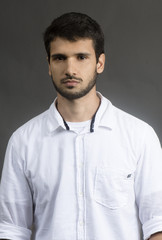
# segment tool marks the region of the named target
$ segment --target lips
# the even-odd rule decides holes
[[[65,78],[61,79],[61,83],[72,82],[76,82],[77,83],[82,81],[82,79],[80,78],[78,78],[74,76],[66,76]]]
[[[76,86],[79,82],[79,81],[71,79],[63,81],[63,85],[64,84],[67,86]]]
[[[71,82],[75,82],[78,83],[80,81],[73,79],[66,79],[68,80],[64,80],[63,83]]]

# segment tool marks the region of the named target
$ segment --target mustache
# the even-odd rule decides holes
[[[72,75],[70,75],[66,76],[66,77],[61,79],[61,83],[63,83],[68,80],[73,80],[82,81],[82,79],[80,78],[78,78]]]

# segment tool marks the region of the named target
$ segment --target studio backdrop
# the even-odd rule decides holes
[[[27,0],[1,0],[0,3],[0,87],[0,174],[2,168],[6,147],[11,134],[20,126],[33,117],[46,110],[54,100],[56,94],[48,74],[48,66],[42,38],[42,34],[53,19],[64,13],[73,11],[86,13],[99,22],[103,29],[105,36],[105,42],[106,64],[104,73],[97,80],[97,89],[112,102],[116,106],[145,121],[154,128],[159,137],[162,142],[162,46],[162,0],[119,0],[82,1],[72,0],[39,0],[35,1]]]

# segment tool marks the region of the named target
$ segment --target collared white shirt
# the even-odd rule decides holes
[[[149,238],[151,234],[162,230],[162,155],[160,143],[153,129],[146,123],[116,108],[105,98],[101,95],[101,104],[96,115],[94,125],[94,131],[90,132],[89,122],[77,132],[77,126],[70,125],[72,129],[67,130],[61,117],[54,104],[45,112],[31,120],[14,132],[9,142],[6,153],[0,189],[0,238],[19,240],[29,240],[31,236],[31,228],[34,222],[33,240],[109,240],[140,240]]]

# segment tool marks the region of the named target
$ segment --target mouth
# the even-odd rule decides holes
[[[72,86],[72,87],[77,85],[81,82],[75,79],[67,79],[61,82],[63,83],[63,84],[67,86]]]

